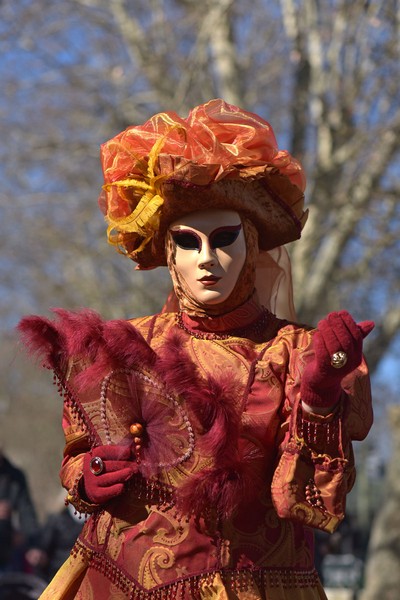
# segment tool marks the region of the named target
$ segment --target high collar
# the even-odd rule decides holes
[[[218,333],[228,333],[236,330],[243,329],[256,322],[262,316],[265,311],[253,296],[253,297],[243,304],[235,309],[223,315],[210,317],[190,316],[184,312],[182,314],[182,320],[186,329],[194,334],[203,332]]]

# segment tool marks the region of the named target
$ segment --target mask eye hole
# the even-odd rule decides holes
[[[235,242],[238,237],[241,230],[241,225],[236,226],[220,228],[212,232],[210,236],[210,245],[212,249],[225,247],[229,246]]]
[[[200,251],[201,247],[201,240],[197,235],[192,232],[184,231],[170,231],[175,244],[182,249],[187,250],[195,250]]]

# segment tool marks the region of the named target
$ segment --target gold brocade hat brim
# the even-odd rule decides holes
[[[199,210],[225,209],[236,211],[242,216],[250,219],[258,230],[260,250],[269,250],[300,238],[302,229],[308,217],[308,211],[304,211],[304,193],[276,168],[264,165],[247,168],[236,168],[223,178],[216,181],[214,165],[199,165],[188,162],[183,169],[181,165],[173,175],[161,182],[158,193],[164,200],[157,230],[150,242],[143,247],[143,237],[136,233],[119,233],[119,245],[124,253],[138,263],[139,268],[148,269],[166,265],[165,244],[165,235],[171,223],[186,215]]]

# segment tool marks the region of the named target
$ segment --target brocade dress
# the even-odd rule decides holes
[[[41,600],[210,599],[318,600],[326,598],[313,564],[313,527],[333,531],[343,516],[345,497],[354,482],[355,474],[351,440],[362,440],[373,423],[369,383],[365,362],[344,380],[342,397],[334,412],[326,417],[301,414],[299,388],[302,370],[312,355],[310,343],[315,330],[279,319],[251,300],[224,317],[194,318],[185,314],[169,313],[126,321],[102,321],[95,313],[58,311],[56,322],[39,319],[24,329],[31,330],[31,344],[45,355],[47,367],[54,369],[64,400],[65,449],[60,478],[77,510],[90,513],[71,555],[41,596]],[[139,461],[140,473],[132,478],[121,495],[101,507],[86,502],[79,491],[84,453],[99,444],[131,442],[129,422],[142,422],[146,433]]]

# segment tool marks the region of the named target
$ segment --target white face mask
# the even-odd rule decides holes
[[[237,212],[228,210],[205,210],[192,213],[173,222],[169,230],[175,245],[175,267],[178,274],[186,283],[193,297],[199,302],[203,304],[215,305],[225,301],[233,291],[246,258],[246,245],[240,217]]]

